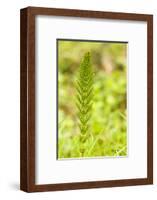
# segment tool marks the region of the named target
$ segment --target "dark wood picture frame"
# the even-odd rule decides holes
[[[28,7],[20,10],[20,16],[20,189],[27,192],[31,192],[54,191],[59,190],[78,189],[93,188],[108,187],[123,186],[140,185],[153,184],[153,16],[151,15],[140,14],[122,13],[104,12],[94,11],[80,10],[64,9],[48,8],[32,7]],[[35,15],[63,16],[87,18],[110,19],[121,20],[144,21],[147,23],[147,92],[148,90],[147,99],[147,114],[148,112],[147,125],[148,128],[147,133],[147,178],[128,179],[122,180],[107,180],[103,181],[81,182],[68,183],[54,184],[36,185],[35,182]]]

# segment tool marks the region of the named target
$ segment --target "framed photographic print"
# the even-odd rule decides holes
[[[153,180],[153,16],[145,14],[120,13],[80,10],[48,8],[29,7],[20,10],[21,20],[20,24],[21,36],[21,52],[20,56],[21,62],[21,118],[20,179],[20,188],[25,191],[32,192],[107,187],[152,184]]]

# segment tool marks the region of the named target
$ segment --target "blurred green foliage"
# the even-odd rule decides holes
[[[82,157],[79,151],[80,142],[79,137],[80,133],[78,123],[76,101],[76,81],[80,63],[83,56],[87,51],[91,53],[91,60],[94,71],[94,86],[93,91],[94,95],[92,113],[92,117],[90,120],[90,136],[85,144],[85,150],[84,157],[111,156],[127,156],[127,126],[126,119],[127,121],[126,112],[126,90],[127,78],[126,74],[127,69],[126,65],[127,61],[127,43],[96,42],[74,41],[62,40],[58,40],[58,104],[59,108],[58,112],[58,159],[67,158],[77,158]]]

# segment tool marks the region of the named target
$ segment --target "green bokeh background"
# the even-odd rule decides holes
[[[105,42],[74,41],[66,40],[58,40],[58,107],[58,159],[69,158],[80,158],[79,147],[80,143],[79,138],[79,133],[76,101],[76,82],[79,66],[84,54],[87,52],[91,52],[91,60],[94,73],[94,97],[93,102],[92,117],[90,120],[90,130],[91,136],[86,143],[86,149],[84,157],[113,156],[127,156],[127,118],[126,114],[127,100],[126,87],[127,89],[127,43]]]

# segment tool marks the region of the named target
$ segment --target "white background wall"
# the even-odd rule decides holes
[[[154,125],[154,186],[138,186],[115,188],[93,189],[85,190],[54,192],[39,193],[29,194],[19,191],[19,159],[20,151],[19,153],[20,145],[19,147],[20,133],[20,95],[19,91],[20,87],[20,67],[19,69],[20,53],[19,43],[20,39],[19,24],[20,20],[19,13],[20,8],[31,6],[52,7],[69,8],[82,9],[123,12],[146,13],[154,15],[154,44],[157,44],[157,26],[155,26],[157,19],[157,0],[116,0],[118,1],[110,0],[80,0],[76,1],[72,0],[31,0],[17,0],[13,1],[5,0],[0,3],[0,137],[0,199],[12,199],[23,200],[27,199],[29,200],[54,199],[96,199],[96,198],[109,200],[116,199],[116,200],[121,199],[149,199],[153,200],[157,198],[157,139],[156,132],[157,126]],[[157,60],[155,56],[154,57],[154,76],[155,78]],[[157,45],[154,45],[154,55],[156,55],[157,53]],[[154,103],[157,99],[157,92],[154,91]],[[157,86],[157,79],[154,79],[154,88]],[[157,108],[154,104],[154,113],[157,112]],[[154,124],[157,115],[155,113],[154,118]]]

